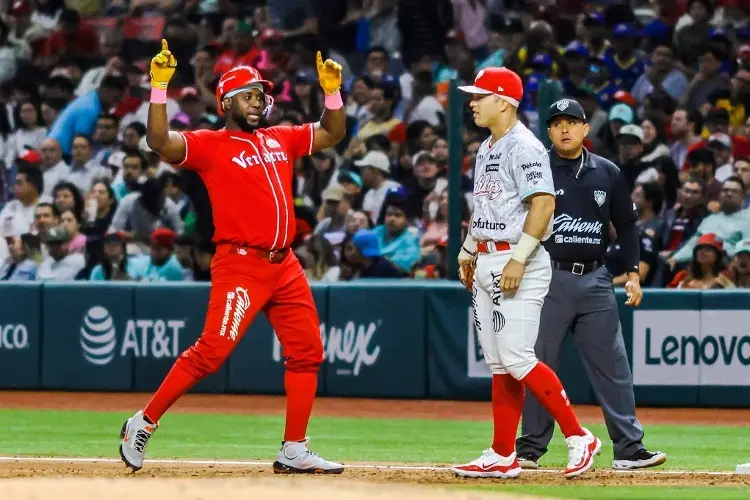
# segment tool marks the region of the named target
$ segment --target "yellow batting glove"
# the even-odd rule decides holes
[[[320,84],[326,95],[333,95],[340,90],[342,83],[342,66],[329,58],[323,63],[322,55],[319,50],[317,53],[317,67]]]
[[[152,59],[150,67],[150,75],[152,87],[162,90],[166,90],[169,82],[174,73],[177,64],[175,58],[169,50],[166,39],[162,39],[162,51]]]

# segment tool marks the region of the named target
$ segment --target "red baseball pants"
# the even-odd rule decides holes
[[[285,441],[304,441],[317,387],[317,375],[324,356],[319,327],[319,319],[310,288],[299,261],[291,251],[282,262],[274,264],[256,255],[255,249],[237,249],[227,245],[219,245],[211,265],[212,283],[204,330],[196,343],[180,355],[169,373],[145,409],[144,416],[155,424],[175,401],[201,379],[218,370],[234,349],[259,311],[264,311],[282,346],[286,370],[284,381],[287,399]]]

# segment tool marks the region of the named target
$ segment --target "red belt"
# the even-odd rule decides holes
[[[510,250],[510,244],[505,241],[494,241],[489,240],[485,241],[477,241],[477,252],[483,254],[503,251]]]
[[[247,255],[251,253],[264,260],[266,260],[273,264],[281,263],[286,258],[290,251],[290,249],[286,248],[274,250],[268,250],[251,247],[232,244],[229,249],[229,253],[240,255]]]

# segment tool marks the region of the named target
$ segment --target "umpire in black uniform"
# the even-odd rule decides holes
[[[553,234],[544,244],[552,259],[552,281],[542,309],[540,328],[535,350],[538,358],[557,371],[562,345],[570,331],[581,355],[583,365],[602,408],[609,434],[614,446],[613,468],[634,469],[659,465],[666,461],[665,453],[648,451],[643,444],[643,428],[636,417],[632,376],[626,353],[613,286],[613,274],[602,264],[608,245],[610,220],[616,229],[628,275],[626,304],[635,307],[641,303],[642,295],[638,271],[639,241],[635,210],[624,174],[613,163],[586,150],[582,145],[589,129],[584,111],[576,100],[562,99],[551,105],[547,122],[549,135],[553,145],[550,158],[556,193],[556,202]],[[522,468],[537,468],[539,459],[546,451],[554,430],[554,420],[529,393],[523,410],[522,435],[516,441],[517,457]]]

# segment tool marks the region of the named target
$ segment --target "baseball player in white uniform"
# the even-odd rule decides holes
[[[568,464],[563,476],[570,478],[581,475],[593,466],[594,458],[600,452],[601,441],[580,425],[559,379],[549,367],[537,360],[534,349],[538,333],[542,306],[550,284],[552,272],[549,254],[540,243],[552,233],[555,193],[547,152],[541,142],[517,119],[517,108],[524,92],[520,76],[505,68],[486,68],[478,73],[473,85],[458,88],[472,95],[470,104],[476,125],[490,129],[491,135],[481,146],[477,154],[473,196],[474,208],[471,226],[458,257],[461,281],[472,293],[476,328],[485,359],[492,373],[492,409],[494,421],[494,435],[492,445],[477,460],[451,468],[458,476],[510,478],[522,473],[515,454],[515,439],[524,401],[524,386],[529,389],[560,425],[569,449]]]

